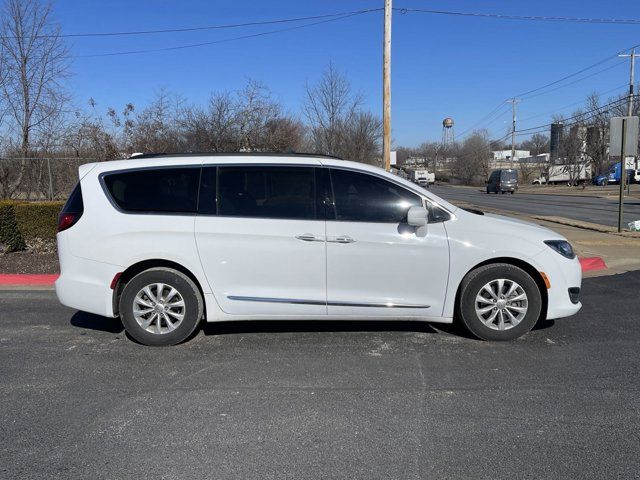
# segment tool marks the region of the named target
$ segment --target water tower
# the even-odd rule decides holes
[[[452,118],[448,117],[443,120],[442,125],[443,125],[442,132],[442,142],[443,146],[447,146],[454,143],[455,139],[454,130],[454,122]]]

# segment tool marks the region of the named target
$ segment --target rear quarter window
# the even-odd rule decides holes
[[[111,199],[120,210],[127,212],[152,213],[195,213],[197,209],[197,201],[200,167],[180,167],[178,168],[154,168],[108,173],[103,176],[104,185]]]

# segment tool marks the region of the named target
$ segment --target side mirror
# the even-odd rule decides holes
[[[409,226],[419,227],[426,226],[428,222],[428,212],[426,208],[419,206],[413,206],[408,210],[407,217],[407,222]]]

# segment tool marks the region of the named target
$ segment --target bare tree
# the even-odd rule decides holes
[[[303,107],[303,111],[309,123],[310,128],[311,142],[316,152],[325,154],[340,155],[344,140],[344,126],[350,123],[356,116],[362,103],[362,97],[358,94],[354,94],[347,77],[330,64],[317,84],[306,86],[306,97]]]
[[[593,94],[588,97],[585,108],[589,111],[594,112],[590,118],[587,126],[585,146],[585,153],[591,161],[595,173],[600,174],[607,170],[609,161],[608,148],[608,142],[609,126],[611,115],[611,111],[602,109],[600,100],[598,94]]]
[[[381,166],[380,157],[382,127],[382,123],[380,119],[369,112],[358,111],[350,121],[344,125],[344,131],[343,144],[339,155],[349,160]]]
[[[488,139],[488,133],[485,129],[475,132],[466,138],[460,147],[460,150],[454,163],[452,173],[464,183],[469,184],[478,183],[481,177],[488,177],[489,161],[491,154],[490,143]]]
[[[530,151],[531,156],[535,156],[544,153],[548,153],[549,149],[549,137],[546,135],[537,133],[533,135],[532,134],[531,138],[522,142],[519,148]]]
[[[382,125],[380,119],[371,113],[362,110],[363,97],[359,94],[353,92],[347,77],[336,69],[330,64],[317,84],[306,86],[306,97],[303,107],[303,111],[309,123],[309,132],[311,147],[315,152],[326,154],[335,155],[355,161],[376,164],[380,161],[380,142]]]
[[[6,70],[6,77],[2,87],[3,100],[6,106],[7,116],[20,135],[20,152],[24,159],[31,155],[32,135],[35,130],[53,116],[58,116],[68,98],[61,83],[69,74],[69,53],[60,35],[60,28],[52,19],[52,6],[36,0],[6,0],[4,6],[0,42],[3,66]]]
[[[212,94],[206,108],[195,106],[185,108],[182,118],[182,127],[186,142],[190,148],[196,151],[211,151],[215,152],[236,151],[238,148],[236,120],[236,104],[228,92]]]

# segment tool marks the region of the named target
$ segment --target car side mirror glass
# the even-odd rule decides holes
[[[408,210],[407,217],[407,224],[416,227],[421,227],[427,225],[428,221],[428,213],[427,209],[421,206],[413,206]]]

